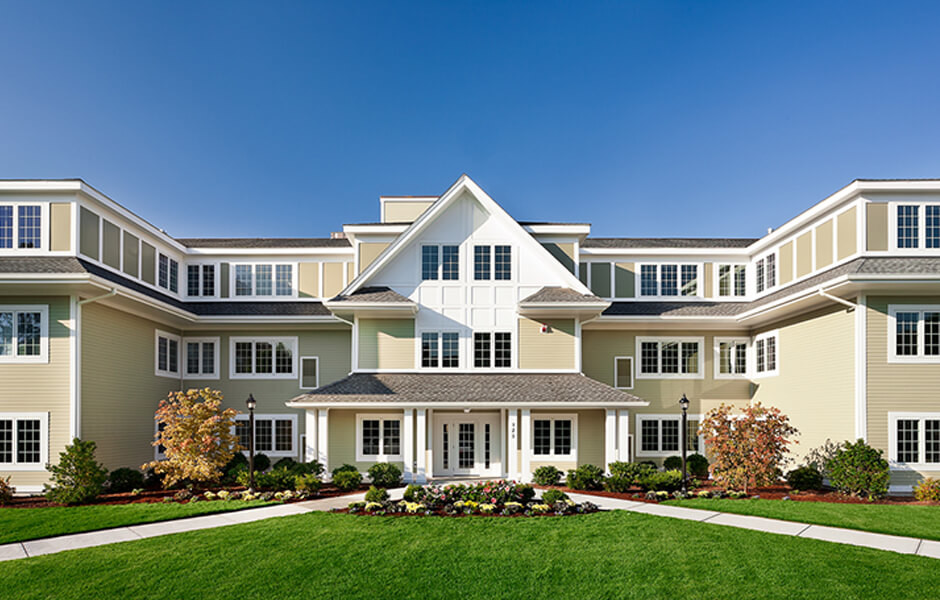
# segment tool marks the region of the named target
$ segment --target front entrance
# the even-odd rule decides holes
[[[499,427],[499,413],[436,413],[434,415],[433,442],[433,476],[498,476],[501,472],[501,441]]]

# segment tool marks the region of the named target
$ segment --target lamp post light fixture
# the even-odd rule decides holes
[[[687,412],[690,402],[684,393],[679,402],[682,410],[681,429],[681,436],[682,482],[682,490],[683,495],[687,494],[688,486],[687,465],[686,461],[687,447],[687,438],[688,434],[687,427]]]
[[[249,411],[249,491],[253,493],[255,484],[254,479],[254,460],[255,438],[254,415],[254,410],[256,406],[256,402],[252,394],[249,394],[246,404]]]

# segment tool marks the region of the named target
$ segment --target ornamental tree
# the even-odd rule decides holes
[[[151,468],[157,473],[163,475],[163,484],[167,489],[180,481],[187,480],[197,483],[215,482],[222,476],[225,465],[231,460],[235,453],[242,450],[235,432],[235,416],[239,413],[234,409],[221,409],[221,391],[207,389],[191,389],[185,392],[170,392],[165,400],[161,400],[154,419],[161,425],[152,446],[164,446],[165,460],[154,461],[141,465],[144,470]]]
[[[699,434],[703,436],[712,460],[709,470],[717,483],[729,488],[742,489],[747,493],[750,488],[774,484],[779,480],[789,452],[788,445],[795,442],[789,438],[798,432],[789,422],[788,418],[776,408],[762,406],[759,402],[743,408],[739,414],[732,414],[734,407],[723,404],[707,413],[699,428]]]

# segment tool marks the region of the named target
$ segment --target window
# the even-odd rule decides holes
[[[235,264],[234,269],[234,296],[249,296],[272,297],[270,296],[289,297],[294,296],[294,270],[292,264]]]
[[[716,338],[715,342],[717,355],[715,376],[716,378],[739,377],[743,377],[747,375],[747,358],[748,344],[747,340],[741,339],[730,339]]]
[[[492,363],[492,352],[491,333],[474,333],[474,367],[479,368],[489,368]]]
[[[511,246],[507,245],[496,245],[494,248],[494,280],[511,280]]]
[[[44,206],[29,204],[2,204],[0,208],[0,249],[40,249],[44,247],[43,222]]]
[[[232,337],[230,341],[230,378],[296,378],[296,357],[297,337],[254,338]]]
[[[459,280],[459,245],[422,245],[422,252],[421,275],[424,281],[447,280]]]
[[[776,285],[776,254],[770,254],[755,262],[755,280],[756,292],[759,293],[772,288]]]
[[[925,249],[940,249],[940,204],[915,203],[917,204],[895,204],[890,212],[891,218],[891,240],[893,248],[914,250]]]
[[[704,345],[704,338],[645,338],[637,337],[637,354],[641,357],[640,373],[636,376],[641,379],[658,378],[699,378],[703,376],[701,353],[701,349]]]
[[[699,296],[698,280],[699,264],[640,264],[640,296],[647,297],[658,297]]]
[[[553,459],[570,460],[576,460],[576,415],[543,415],[532,415],[532,448],[534,457],[549,457]]]
[[[754,343],[754,361],[756,376],[776,375],[778,370],[778,358],[777,345],[778,335],[776,331],[774,332],[766,333],[756,336]]]
[[[442,280],[459,280],[459,246],[451,245],[442,246]]]
[[[890,305],[888,311],[888,346],[889,362],[908,363],[927,363],[940,362],[940,305]]]
[[[48,362],[48,307],[40,305],[0,305],[0,363]]]
[[[44,470],[48,457],[48,413],[0,413],[0,469],[7,470]]]
[[[300,389],[316,389],[319,385],[319,364],[318,357],[300,357],[301,369],[301,374]]]
[[[508,281],[512,279],[512,247],[508,245],[475,245],[474,250],[474,279],[478,281],[485,280],[491,280]]]
[[[439,362],[438,333],[424,332],[422,335],[422,367],[431,368],[439,366]]]
[[[913,205],[899,205],[897,208],[897,248],[917,248],[919,245],[919,218],[919,206]]]
[[[633,389],[633,357],[615,357],[614,362],[614,384],[617,389]]]
[[[639,432],[639,441],[638,456],[668,456],[680,453],[681,443],[681,417],[669,415],[637,415],[637,428]],[[701,452],[703,445],[701,438],[697,435],[699,423],[701,417],[697,415],[688,415],[686,435],[687,447],[688,452]]]
[[[179,262],[163,254],[161,252],[158,256],[158,286],[168,290],[174,293],[178,293],[179,273]]]
[[[367,415],[359,414],[357,418],[356,461],[390,462],[402,460],[402,417],[385,415]]]
[[[491,277],[491,247],[478,245],[474,247],[474,280],[489,280]]]
[[[459,335],[455,332],[423,332],[421,336],[422,343],[421,348],[421,363],[423,368],[459,368]]]
[[[0,205],[0,249],[10,249],[14,247],[14,228],[13,221],[14,207],[10,205]]]
[[[473,336],[474,350],[474,368],[512,368],[512,345],[510,332],[475,332]]]
[[[179,362],[180,336],[157,330],[155,334],[155,339],[156,349],[155,353],[156,359],[155,374],[159,376],[179,378],[180,369]]]
[[[219,338],[185,338],[183,343],[186,365],[185,373],[188,378],[218,379],[218,354]]]
[[[293,294],[292,271],[292,265],[282,265],[275,265],[276,273],[276,296],[290,296]]]
[[[932,249],[940,248],[940,205],[927,205],[925,208],[925,248]]]
[[[499,368],[511,368],[512,362],[511,333],[507,332],[498,332],[494,334],[494,367]]]
[[[209,264],[189,264],[187,267],[187,295],[190,297],[215,297],[215,265]]]
[[[920,468],[936,470],[940,464],[940,413],[889,413],[889,457],[892,462]]]
[[[457,333],[449,332],[441,333],[441,367],[448,368],[455,368],[459,367],[459,337]]]
[[[718,267],[718,286],[717,295],[720,297],[731,297],[729,296],[741,297],[746,296],[746,265],[740,264],[720,264]]]
[[[439,248],[435,245],[424,245],[422,248],[422,280],[438,280],[438,262]]]
[[[297,436],[296,415],[262,414],[255,413],[255,445],[254,449],[255,453],[263,453],[269,456],[284,457],[293,457],[297,455]],[[239,443],[244,448],[243,452],[248,453],[250,448],[250,423],[248,415],[236,415],[235,432],[239,439]]]

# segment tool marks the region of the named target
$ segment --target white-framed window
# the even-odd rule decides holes
[[[771,331],[755,336],[753,344],[753,356],[752,363],[754,366],[754,377],[773,376],[778,374],[779,364],[779,356],[778,331]]]
[[[317,356],[300,357],[300,389],[315,389],[319,387],[319,360]]]
[[[777,262],[775,253],[771,253],[755,261],[755,292],[760,293],[775,287],[777,282]]]
[[[906,203],[891,203],[889,210],[891,247],[898,250],[933,250],[940,249],[940,203]]]
[[[390,462],[402,460],[403,428],[401,416],[382,414],[357,414],[356,421],[356,460],[360,462]]]
[[[747,268],[746,264],[717,264],[716,291],[716,297],[743,297],[747,295]]]
[[[255,432],[255,453],[262,453],[271,457],[293,457],[297,455],[298,444],[297,415],[289,414],[260,414],[256,413],[254,418]],[[250,441],[250,426],[249,415],[239,413],[236,417],[235,432],[245,453],[249,453]]]
[[[0,413],[0,470],[17,471],[43,471],[48,461],[48,429],[49,413]]]
[[[636,455],[647,457],[666,457],[681,454],[681,416],[673,415],[636,415],[636,436],[637,444]],[[702,415],[689,414],[687,420],[687,452],[703,453],[704,445],[703,439],[697,434]]]
[[[421,368],[459,368],[460,364],[459,348],[460,342],[458,332],[430,332],[426,331],[421,333]]]
[[[512,246],[504,244],[476,244],[474,248],[474,280],[479,281],[495,280],[500,281],[508,281],[512,279]]]
[[[219,351],[220,337],[204,337],[202,338],[184,338],[183,342],[185,373],[187,379],[219,379]]]
[[[748,373],[748,340],[739,338],[723,338],[715,337],[715,371],[714,375],[715,379],[746,377]]]
[[[888,311],[888,361],[896,363],[940,363],[940,305],[890,305]]]
[[[473,332],[473,359],[475,368],[512,368],[512,332]]]
[[[532,455],[534,460],[554,460],[577,461],[577,435],[578,423],[576,414],[538,414],[531,417],[532,435]]]
[[[179,262],[162,253],[158,253],[158,286],[168,290],[173,293],[178,293],[179,287]]]
[[[5,202],[0,204],[0,253],[6,250],[42,250],[48,248],[47,237],[47,227],[42,226],[46,221],[48,204],[20,203],[11,203]]]
[[[187,296],[192,298],[203,297],[217,297],[217,291],[218,287],[217,278],[217,266],[213,263],[191,263],[186,265],[186,284]]]
[[[48,305],[0,305],[0,363],[48,363]]]
[[[703,367],[704,357],[701,352],[704,347],[704,337],[636,337],[636,354],[639,358],[639,369],[636,379],[664,379],[668,378],[697,379],[703,378],[704,371]]]
[[[900,412],[888,412],[889,436],[889,460],[894,465],[912,468],[935,470],[940,470],[940,412],[928,413]]]
[[[234,297],[296,297],[296,270],[293,263],[231,263],[231,269],[232,275],[230,285],[230,294]]]
[[[633,362],[633,357],[618,356],[614,358],[614,387],[618,389],[633,389],[634,385]]]
[[[455,281],[460,279],[460,253],[458,245],[450,244],[424,244],[421,248],[421,279],[425,281],[434,281],[438,280]]]
[[[229,373],[231,379],[291,379],[297,377],[297,337],[230,337],[230,358]]]
[[[177,335],[159,330],[155,330],[155,374],[158,376],[176,378],[180,378],[180,346],[181,338]]]
[[[679,297],[701,297],[701,292],[699,282],[700,265],[691,263],[681,264],[677,263],[649,264],[639,264],[640,282],[640,297],[674,298]]]

